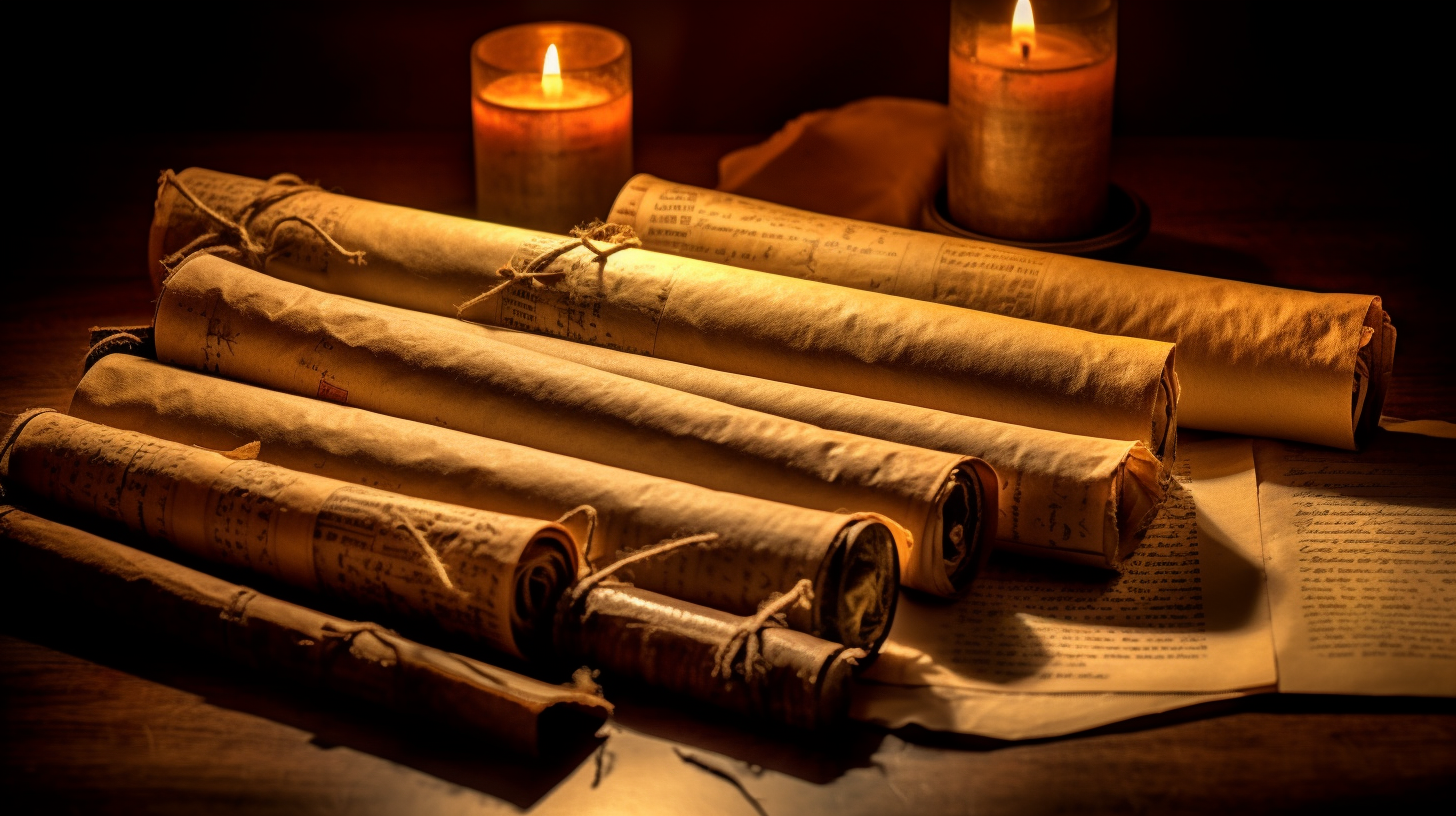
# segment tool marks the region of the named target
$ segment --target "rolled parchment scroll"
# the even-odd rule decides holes
[[[1000,481],[997,544],[1003,548],[1101,567],[1114,567],[1135,548],[1165,499],[1168,472],[1142,443],[1074,436],[739,375],[522,332],[482,327],[489,338],[614,373],[830,429],[931,449],[979,457],[995,468]]]
[[[185,655],[207,653],[231,664],[338,693],[412,717],[419,716],[486,735],[491,745],[534,756],[549,748],[553,721],[579,715],[588,726],[609,716],[613,707],[593,689],[554,685],[404,638],[377,624],[343,619],[290,603],[138,550],[9,506],[0,505],[0,583],[11,597],[33,605],[34,613],[63,618],[73,616],[121,643],[154,642]]]
[[[1290,439],[1352,449],[1378,422],[1392,365],[1395,332],[1378,296],[1312,293],[1020,249],[834,217],[640,175],[629,182],[613,206],[610,221],[632,226],[647,248],[751,269],[1103,333],[1176,342],[1180,391],[1179,422],[1186,427]]]
[[[877,513],[892,528],[906,585],[949,597],[970,579],[995,530],[995,474],[980,460],[831,431],[620,376],[493,341],[461,322],[322,293],[254,272],[212,255],[197,255],[180,266],[164,285],[156,314],[154,338],[158,360],[288,392],[310,396],[716,489],[822,510]]]
[[[390,615],[418,620],[470,637],[514,656],[538,655],[550,646],[551,625],[557,601],[576,575],[580,557],[571,533],[558,524],[424,500],[290,470],[264,462],[184,445],[43,410],[21,415],[0,442],[0,480],[8,493],[91,515],[168,542],[199,557],[255,571],[307,590],[324,592]]]
[[[741,617],[667,597],[628,585],[602,584],[585,591],[575,603],[567,604],[558,620],[558,650],[602,669],[607,676],[627,677],[730,710],[807,729],[821,728],[843,719],[849,704],[849,687],[855,665],[866,653],[754,618]]]
[[[174,263],[184,250],[228,248],[229,256],[268,274],[316,289],[477,322],[541,333],[720,370],[1068,433],[1145,442],[1159,457],[1170,458],[1175,446],[1177,392],[1171,343],[1116,337],[763,273],[631,248],[631,236],[609,230],[587,233],[577,240],[348,198],[282,176],[266,182],[193,168],[175,177],[164,174],[152,230],[151,253],[159,283],[165,257]]]
[[[683,548],[634,565],[635,585],[738,614],[752,614],[768,593],[788,591],[800,578],[813,578],[814,597],[809,608],[790,610],[790,623],[799,629],[873,651],[886,636],[895,598],[896,566],[887,536],[853,535],[862,519],[726,493],[373,412],[230,381],[123,354],[112,354],[98,360],[78,384],[69,411],[80,418],[205,448],[228,449],[258,441],[260,461],[404,494],[510,514],[562,521],[587,543],[587,567],[595,572],[631,552],[669,539],[712,533],[718,537],[712,546]],[[571,513],[584,505],[593,512]]]

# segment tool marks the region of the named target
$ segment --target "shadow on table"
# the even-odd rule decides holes
[[[118,636],[66,616],[30,614],[9,598],[3,608],[4,632],[15,637],[197,696],[209,704],[269,720],[312,734],[312,743],[322,748],[345,747],[375,756],[458,785],[465,786],[525,809],[536,803],[592,755],[602,741],[594,736],[598,722],[582,717],[561,725],[561,731],[542,738],[544,755],[536,759],[496,750],[478,734],[410,719],[390,711],[336,695],[285,682],[199,654],[179,654],[177,650]]]

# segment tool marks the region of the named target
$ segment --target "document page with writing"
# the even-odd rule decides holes
[[[888,644],[866,678],[879,683],[1023,692],[1221,692],[1273,685],[1276,678],[1264,585],[1252,447],[1248,439],[1218,439],[1191,443],[1181,450],[1167,506],[1120,574],[999,553],[969,592],[950,604],[904,596]]]
[[[1388,419],[1361,455],[1266,441],[1256,442],[1260,505],[1281,692],[1456,696],[1456,425],[1434,422],[1392,423]]]

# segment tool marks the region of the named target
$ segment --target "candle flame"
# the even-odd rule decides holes
[[[1011,27],[1013,47],[1020,52],[1023,60],[1029,58],[1031,50],[1035,45],[1035,23],[1030,0],[1018,0],[1012,17]]]
[[[561,96],[563,88],[560,65],[557,47],[554,43],[549,45],[544,58],[543,65],[541,83],[543,94],[548,98],[555,99]]]

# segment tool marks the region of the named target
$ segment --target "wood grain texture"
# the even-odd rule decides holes
[[[592,740],[555,759],[531,765],[489,753],[466,736],[422,728],[229,670],[115,643],[72,623],[8,601],[0,609],[0,774],[9,812],[302,813],[753,813],[739,792],[673,754],[676,747],[733,772],[771,814],[1143,812],[1298,812],[1342,806],[1390,809],[1445,799],[1456,793],[1456,704],[1441,700],[1271,696],[1195,708],[1062,739],[1020,744],[855,727],[814,741],[746,727],[731,718],[629,689],[607,688],[621,712],[598,773]],[[1437,293],[1436,210],[1418,206],[1435,157],[1412,145],[1139,138],[1118,143],[1114,175],[1150,201],[1154,231],[1131,262],[1294,287],[1382,294],[1401,334],[1387,414],[1456,420],[1456,365]],[[0,412],[68,404],[92,324],[146,324],[153,312],[143,249],[156,170],[197,164],[256,176],[290,170],[361,196],[462,214],[470,211],[469,141],[456,134],[284,134],[242,137],[225,134],[123,144],[108,175],[87,180],[85,206],[57,215],[63,226],[34,225],[48,248],[10,268],[9,294],[0,307]],[[642,138],[637,168],[674,180],[711,185],[717,157],[752,136]]]

